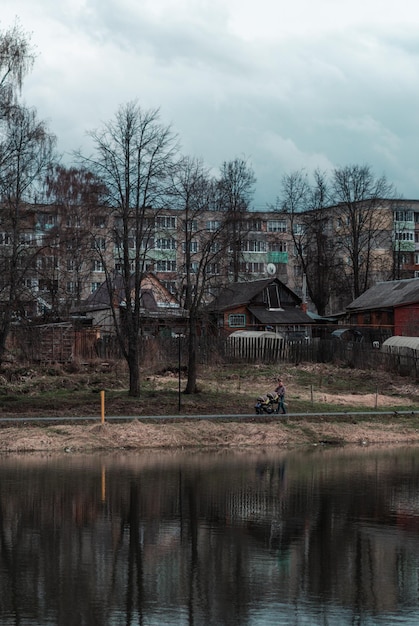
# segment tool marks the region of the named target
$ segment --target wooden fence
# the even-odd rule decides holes
[[[287,363],[298,364],[303,362],[330,363],[354,368],[390,371],[419,380],[419,353],[415,350],[401,355],[384,353],[381,349],[374,348],[370,342],[356,343],[347,342],[326,338],[317,338],[310,341],[288,341],[283,339],[273,341],[269,338],[260,343],[259,338],[253,343],[230,342],[224,338],[216,338],[208,336],[199,338],[197,354],[199,363],[207,365],[249,363]],[[73,361],[86,362],[94,360],[109,361],[122,359],[121,351],[115,336],[111,334],[99,335],[94,329],[74,330],[71,324],[65,323],[14,329],[7,347],[15,360],[48,363],[67,363]],[[186,337],[144,337],[141,347],[141,365],[150,369],[178,368],[187,366],[188,344]]]

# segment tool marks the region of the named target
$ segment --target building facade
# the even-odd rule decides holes
[[[184,212],[170,208],[154,211],[150,208],[144,212],[144,235],[140,241],[133,232],[129,245],[128,261],[134,263],[136,246],[142,247],[143,272],[152,272],[183,306],[186,286],[205,278],[205,300],[210,301],[228,282],[251,281],[275,276],[308,303],[308,308],[314,311],[305,288],[304,254],[310,268],[310,256],[300,243],[310,228],[310,212],[292,215],[278,211],[250,212],[241,213],[232,230],[232,219],[222,211],[205,211],[186,221]],[[68,207],[52,205],[28,205],[22,208],[22,219],[19,232],[14,234],[7,220],[2,220],[0,234],[0,260],[5,268],[14,253],[22,254],[18,263],[21,294],[26,315],[33,316],[56,310],[64,313],[85,300],[102,285],[108,274],[120,272],[122,264],[127,261],[120,244],[121,225],[110,209],[103,207]],[[373,217],[375,231],[368,247],[368,288],[376,281],[419,277],[419,200],[382,200],[375,206]],[[342,273],[351,270],[351,258],[345,247],[353,226],[338,206],[321,209],[325,216],[323,232],[338,259]],[[339,310],[354,299],[354,293],[337,288],[328,305],[329,312]],[[3,290],[7,287],[6,273],[1,277]],[[233,255],[239,253],[234,267]],[[233,229],[235,234],[239,239],[233,242]]]

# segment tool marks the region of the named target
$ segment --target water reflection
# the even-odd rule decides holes
[[[419,449],[405,448],[396,450],[358,449],[331,450],[325,449],[274,453],[130,454],[115,456],[66,457],[3,457],[0,462],[0,624],[62,625],[153,624],[224,625],[417,624],[419,611]]]

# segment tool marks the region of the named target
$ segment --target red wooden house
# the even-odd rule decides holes
[[[365,292],[346,307],[350,323],[357,326],[367,326],[375,328],[388,328],[391,335],[419,336],[419,279],[408,279],[383,282],[377,284]]]

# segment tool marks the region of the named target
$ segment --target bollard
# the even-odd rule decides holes
[[[101,399],[101,424],[104,424],[105,418],[105,392],[103,389],[100,393]]]

